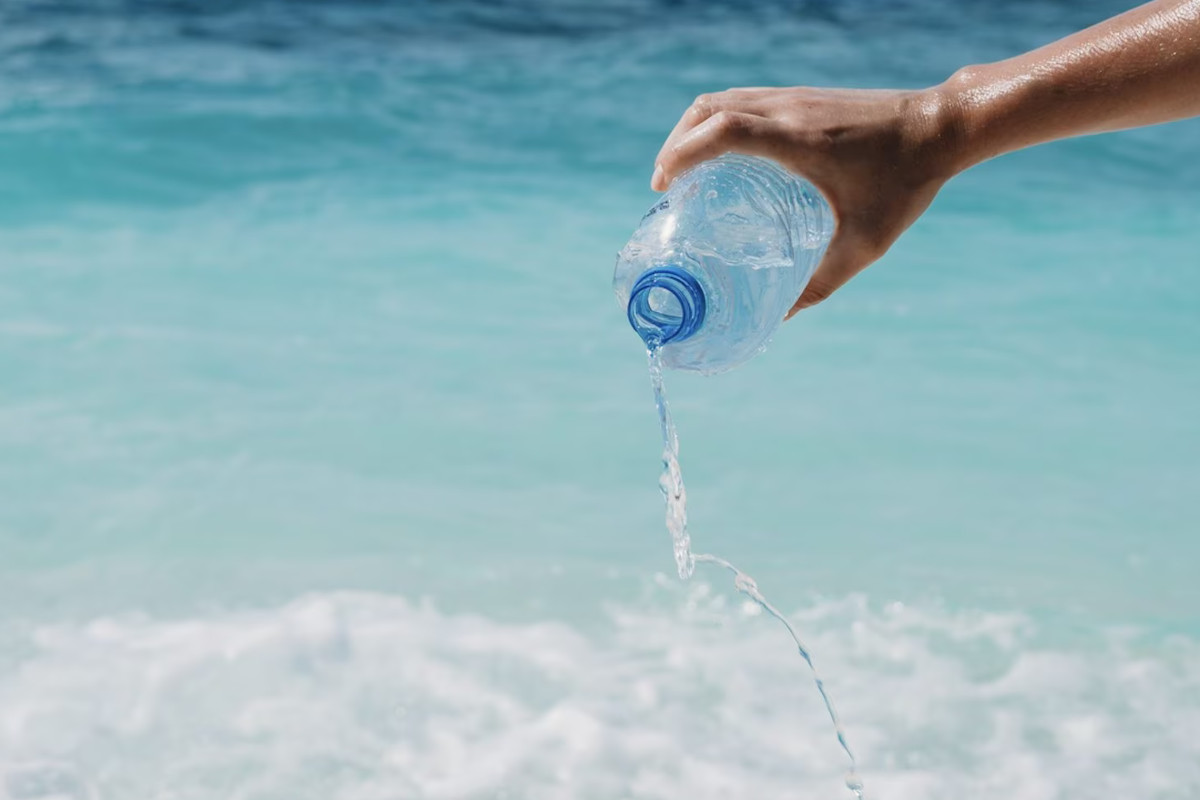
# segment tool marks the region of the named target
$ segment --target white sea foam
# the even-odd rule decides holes
[[[0,799],[9,800],[256,798],[379,800],[402,798],[833,798],[843,796],[841,758],[809,678],[779,629],[725,592],[699,582],[671,592],[687,592],[680,608],[613,608],[604,630],[587,634],[560,623],[509,624],[478,616],[447,615],[430,606],[374,593],[308,595],[279,608],[218,613],[189,619],[103,618],[80,624],[41,624],[7,634],[0,661]],[[859,755],[870,798],[914,799],[1188,798],[1200,796],[1200,642],[1101,632],[1070,646],[1046,646],[1031,620],[1018,616],[888,606],[880,609],[855,598],[804,608],[793,617],[821,661]]]

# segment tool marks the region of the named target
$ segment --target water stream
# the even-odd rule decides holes
[[[686,491],[678,459],[679,441],[664,390],[663,367],[660,348],[651,347],[648,352],[651,381],[663,439],[663,469],[660,481],[666,508],[666,526],[672,538],[673,549],[679,577],[685,581],[694,573],[696,563],[707,563],[722,567],[733,573],[735,589],[748,597],[784,626],[809,669],[833,726],[837,739],[849,762],[849,768],[845,776],[846,787],[860,799],[864,797],[864,786],[857,770],[857,763],[831,698],[807,648],[792,624],[760,591],[755,580],[721,557],[709,554],[693,554],[687,526]]]

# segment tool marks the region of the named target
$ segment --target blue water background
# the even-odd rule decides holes
[[[674,591],[652,577],[673,571],[657,485],[659,443],[643,353],[609,290],[614,255],[653,198],[648,181],[660,140],[697,93],[741,85],[930,86],[960,66],[1014,55],[1123,10],[1114,2],[550,2],[6,2],[0,3],[0,619],[12,630],[136,613],[166,620],[275,607],[307,592],[368,590],[517,625],[554,621],[585,631],[650,592],[665,621],[675,619]],[[990,162],[953,181],[893,251],[827,303],[788,322],[764,356],[719,378],[669,375],[696,548],[733,559],[785,610],[854,596],[877,610],[889,604],[1023,616],[1069,652],[1074,632],[1125,624],[1188,644],[1197,632],[1200,487],[1200,122],[1051,144]],[[884,734],[867,747],[866,780],[879,765]]]
[[[1118,5],[1022,3],[995,9],[947,3],[869,4],[315,4],[4,4],[0,171],[4,403],[0,561],[16,580],[46,568],[150,560],[158,569],[363,556],[385,558],[397,581],[422,557],[421,574],[577,561],[640,573],[665,564],[654,479],[657,456],[642,357],[607,289],[613,254],[650,198],[646,178],[662,135],[696,92],[740,85],[926,86],[961,65],[1015,53],[1103,17]],[[787,326],[767,355],[732,376],[672,380],[698,539],[756,566],[780,592],[985,593],[1023,604],[1092,606],[1106,615],[1172,616],[1195,603],[1198,374],[1197,124],[1067,142],[995,161],[954,182],[894,252],[836,299]]]

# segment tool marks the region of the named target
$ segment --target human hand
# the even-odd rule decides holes
[[[696,164],[730,151],[770,158],[813,183],[828,200],[838,224],[826,254],[788,316],[821,301],[885,253],[900,235],[925,211],[942,185],[957,172],[953,128],[943,95],[935,91],[826,90],[800,87],[736,89],[698,97],[684,114],[660,150],[651,184],[654,190],[665,191],[674,178]]]
[[[681,171],[729,151],[768,157],[810,180],[831,204],[838,225],[826,254],[791,313],[821,301],[884,253],[929,205],[945,181],[965,168],[1007,152],[1056,139],[1154,124],[1200,115],[1200,0],[1155,0],[1041,48],[992,64],[964,67],[938,86],[922,91],[831,90],[806,88],[735,89],[697,98],[675,127],[657,157],[651,188],[664,191]]]

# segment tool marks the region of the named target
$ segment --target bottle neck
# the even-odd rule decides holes
[[[627,316],[632,327],[650,348],[684,340],[696,333],[704,321],[706,302],[702,287],[694,276],[681,268],[669,266],[650,269],[641,275],[632,288],[627,310]]]

